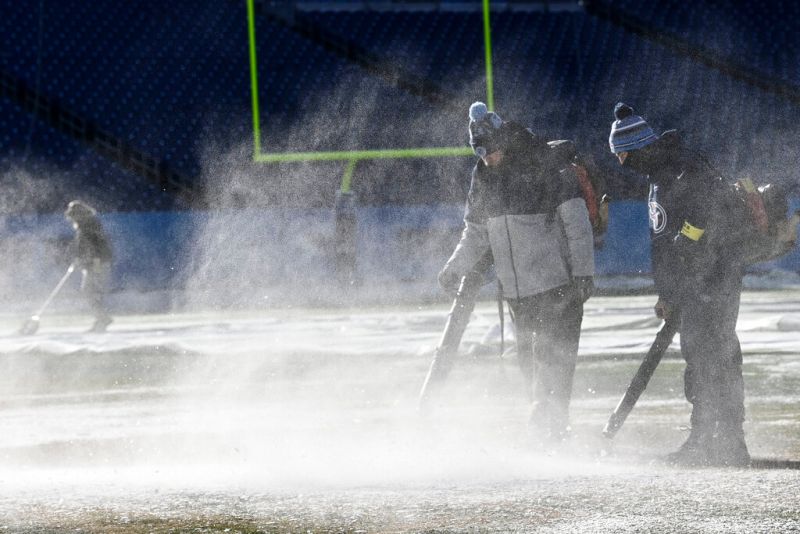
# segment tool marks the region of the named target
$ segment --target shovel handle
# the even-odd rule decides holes
[[[37,319],[44,311],[53,299],[58,293],[71,275],[75,269],[75,263],[73,262],[68,268],[55,287],[48,296],[44,302],[37,311],[33,317]]]
[[[666,321],[657,334],[655,339],[648,352],[644,358],[626,391],[611,415],[603,431],[604,436],[610,439],[617,433],[634,407],[639,397],[644,390],[666,351],[679,329],[679,321],[674,318]]]

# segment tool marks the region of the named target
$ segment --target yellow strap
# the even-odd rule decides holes
[[[680,233],[684,235],[693,241],[697,241],[701,238],[705,231],[704,229],[698,228],[692,225],[687,221],[685,221],[681,229]]]

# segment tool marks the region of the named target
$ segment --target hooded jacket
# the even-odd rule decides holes
[[[630,152],[624,165],[648,177],[649,186],[648,205],[652,265],[655,285],[660,298],[675,304],[713,291],[741,258],[740,234],[737,229],[743,227],[742,212],[734,205],[729,186],[701,153],[687,149],[676,131],[670,130],[662,134],[658,140],[642,149]]]
[[[76,261],[82,265],[86,265],[95,259],[105,262],[112,262],[112,250],[107,236],[97,216],[93,215],[85,215],[77,216],[73,215],[72,218],[75,230],[75,238],[72,245],[72,252]]]
[[[460,240],[445,268],[464,276],[488,250],[493,254],[496,272],[506,298],[515,299],[535,295],[570,283],[574,277],[594,276],[593,236],[586,206],[580,192],[578,182],[570,166],[574,150],[566,158],[563,144],[559,150],[549,148],[546,141],[515,122],[505,122],[501,128],[505,148],[503,160],[496,166],[489,167],[479,160],[473,170],[464,218],[465,226]]]

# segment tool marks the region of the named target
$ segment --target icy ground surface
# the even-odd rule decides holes
[[[0,344],[0,532],[42,532],[260,531],[471,532],[774,532],[800,529],[800,470],[670,469],[656,460],[685,440],[689,408],[682,395],[682,367],[674,345],[622,430],[610,442],[600,432],[659,327],[650,317],[654,297],[594,297],[587,306],[572,408],[573,436],[567,447],[557,453],[536,451],[526,434],[527,409],[513,354],[500,355],[495,303],[480,303],[467,330],[460,360],[427,418],[416,414],[416,397],[447,315],[446,305],[338,311],[309,309],[118,317],[107,334],[85,334],[90,318],[44,317],[38,335],[25,337],[13,334],[25,317],[2,316]],[[747,392],[747,438],[753,456],[800,460],[800,290],[745,293],[739,325]]]

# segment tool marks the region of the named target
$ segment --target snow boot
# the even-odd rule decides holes
[[[555,417],[550,413],[551,407],[545,407],[535,402],[528,423],[528,439],[534,449],[545,451],[551,453],[560,449],[569,438],[571,429],[564,421],[562,417]]]
[[[549,428],[549,418],[544,405],[534,402],[527,426],[528,438],[533,448],[537,450],[547,450],[550,446],[551,438]]]
[[[745,440],[741,421],[736,422],[727,420],[729,421],[720,421],[717,426],[717,431],[713,446],[713,455],[714,465],[724,467],[746,467],[750,465],[751,460]]]
[[[570,433],[569,420],[569,404],[571,396],[572,380],[572,367],[568,365],[552,364],[536,362],[533,391],[534,400],[528,426],[530,435],[536,436],[549,447],[557,447],[567,439]]]
[[[693,426],[687,439],[676,451],[667,455],[666,460],[668,464],[679,467],[706,467],[712,465],[713,462],[712,447],[714,439],[714,425],[710,423],[706,423]]]

